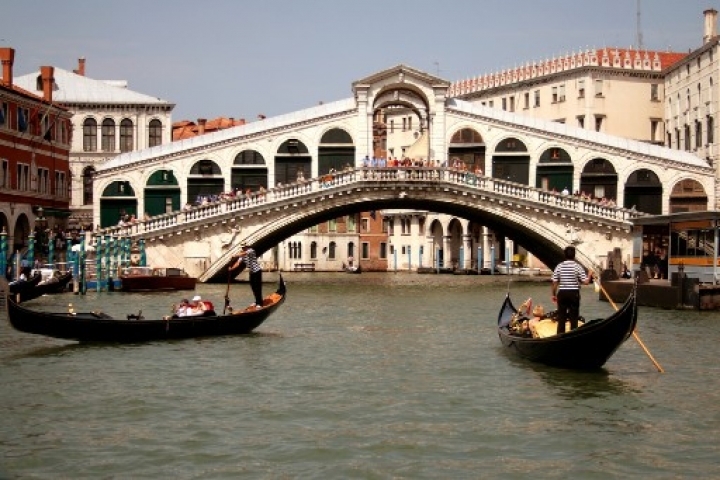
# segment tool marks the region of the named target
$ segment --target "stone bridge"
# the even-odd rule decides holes
[[[579,262],[588,268],[597,269],[609,251],[617,248],[630,253],[632,245],[632,220],[641,214],[628,209],[605,206],[595,202],[490,177],[480,177],[446,168],[402,168],[357,168],[275,189],[264,194],[227,200],[155,217],[147,221],[109,228],[97,233],[145,240],[147,254],[159,264],[181,266],[204,281],[226,281],[230,263],[244,241],[253,244],[259,253],[265,252],[292,235],[319,223],[348,214],[381,209],[408,209],[450,214],[476,222],[522,245],[550,267],[562,260],[562,250],[568,243],[568,228],[582,232],[582,241],[577,244]],[[424,264],[432,265],[429,257]]]

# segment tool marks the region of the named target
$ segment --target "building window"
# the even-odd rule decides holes
[[[349,233],[353,233],[357,231],[356,224],[356,216],[354,215],[349,215],[346,220],[346,231]]]
[[[382,242],[380,243],[380,247],[379,258],[382,259],[387,259],[387,244],[386,242]]]
[[[654,101],[659,101],[659,85],[657,84],[651,84],[651,100]]]
[[[524,95],[524,109],[529,109],[530,99],[530,94],[529,92],[525,92]]]
[[[690,151],[691,149],[691,132],[690,127],[689,125],[685,125],[684,131],[685,135],[685,143],[684,141],[686,151]]]
[[[603,95],[603,80],[601,79],[596,79],[595,82],[595,96],[598,97],[602,97]]]
[[[509,108],[510,112],[515,112],[515,97],[513,96],[509,98]]]
[[[361,258],[364,259],[369,259],[369,243],[367,242],[363,242],[361,248]]]
[[[507,109],[507,98],[503,97],[502,100],[502,110],[506,111]]]
[[[494,108],[494,101],[492,100],[491,99],[488,103],[489,108]]]
[[[552,89],[552,103],[557,103],[558,101],[558,88],[557,86],[553,86]]]
[[[362,218],[361,221],[362,224],[361,229],[362,232],[369,232],[369,219],[367,218]]]
[[[660,120],[651,120],[651,142],[655,143],[657,140],[658,132],[658,128],[660,124]]]
[[[534,107],[540,107],[540,90],[535,90],[534,93]]]
[[[707,140],[708,144],[713,144],[714,142],[714,122],[713,118],[714,117],[708,116],[706,121],[707,125]]]
[[[88,165],[83,171],[82,177],[83,187],[83,205],[93,205],[93,182],[95,171],[94,167]]]
[[[695,124],[695,141],[696,139],[695,145],[696,149],[700,149],[702,146],[702,124],[700,121],[696,121]]]
[[[580,79],[579,81],[578,79],[578,98],[584,98],[585,96],[585,81],[584,79]]]
[[[16,167],[17,168],[16,189],[19,190],[29,190],[29,165],[25,164],[18,163]]]
[[[160,121],[156,119],[152,119],[149,124],[148,145],[150,147],[161,145],[162,141],[162,125]]]
[[[133,150],[134,137],[133,132],[133,126],[132,121],[128,119],[123,119],[120,124],[120,152],[128,152]]]
[[[65,197],[67,194],[67,186],[65,182],[65,172],[61,172],[55,171],[55,197]]]
[[[97,122],[94,118],[89,118],[84,121],[83,126],[83,147],[84,151],[88,152],[92,152],[97,151]]]
[[[7,159],[3,159],[1,164],[0,177],[0,188],[9,188],[8,182],[9,178],[8,179],[9,169],[9,162]]]
[[[102,125],[101,131],[102,133],[101,148],[103,152],[115,152],[115,135],[116,137],[115,128],[115,123],[113,119],[108,118],[103,120]]]
[[[560,84],[558,90],[558,101],[560,102],[564,102],[566,98],[565,97],[565,84]]]
[[[328,252],[328,259],[333,260],[336,258],[336,243],[334,242],[330,242]]]
[[[394,120],[390,120],[390,133],[394,133],[395,126],[394,124]]]
[[[45,168],[38,168],[38,178],[37,189],[38,193],[45,194],[49,193],[50,187],[49,173],[49,169]]]
[[[601,115],[596,115],[595,118],[595,130],[596,132],[600,132],[602,131],[603,121],[604,117]]]
[[[18,126],[17,130],[24,133],[28,131],[29,123],[29,109],[25,108],[18,107],[17,111],[18,115]]]
[[[0,113],[0,126],[6,126],[6,121],[8,117],[8,105],[5,101],[1,104]]]
[[[354,242],[349,242],[347,246],[347,257],[354,257],[355,255],[355,246]]]
[[[337,232],[337,219],[332,219],[328,221],[328,231],[331,232]]]

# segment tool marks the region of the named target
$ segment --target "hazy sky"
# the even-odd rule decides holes
[[[277,115],[349,97],[352,82],[400,63],[455,81],[589,48],[637,46],[637,0],[235,0],[134,0],[112,1],[86,0],[5,0],[0,8],[0,45],[16,48],[15,76],[29,74],[45,64],[73,71],[79,57],[86,57],[86,76],[97,79],[128,80],[130,89],[175,103],[172,121],[223,116],[253,120],[260,114]],[[720,0],[641,0],[640,30],[645,49],[683,51],[699,48],[702,42],[704,9],[720,9]]]

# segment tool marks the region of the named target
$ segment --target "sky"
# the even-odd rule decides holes
[[[269,117],[351,97],[353,82],[401,63],[453,82],[587,49],[607,47],[637,48],[639,31],[644,49],[685,52],[701,47],[704,26],[703,11],[712,8],[720,11],[720,0],[638,0],[626,0],[194,0],[134,0],[112,1],[82,0],[5,0],[0,8],[0,46],[15,48],[14,76],[38,72],[40,66],[49,65],[71,71],[77,68],[78,58],[86,58],[86,77],[102,80],[127,80],[129,89],[174,103],[173,121],[225,117],[254,121],[260,113]]]

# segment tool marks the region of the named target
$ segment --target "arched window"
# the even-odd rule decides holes
[[[148,146],[153,147],[162,144],[162,124],[159,119],[154,119],[149,122],[148,137]]]
[[[131,120],[127,119],[123,119],[120,124],[120,152],[128,152],[133,150],[134,139],[133,130],[133,124]]]
[[[310,253],[310,258],[312,259],[316,259],[317,257],[317,242],[313,242],[315,241],[311,242]]]
[[[334,242],[330,242],[329,247],[328,258],[332,260],[334,260],[336,256],[336,243]]]
[[[83,124],[83,150],[87,152],[92,152],[97,151],[97,121],[92,118],[86,118]]]
[[[83,190],[83,205],[89,205],[93,204],[93,185],[95,170],[93,166],[89,166],[84,169],[82,174]]]
[[[347,257],[354,257],[355,255],[355,246],[354,242],[349,242],[347,246]]]
[[[115,123],[113,119],[107,118],[103,120],[102,127],[102,152],[111,152],[115,151],[115,135],[116,137],[115,128]]]

